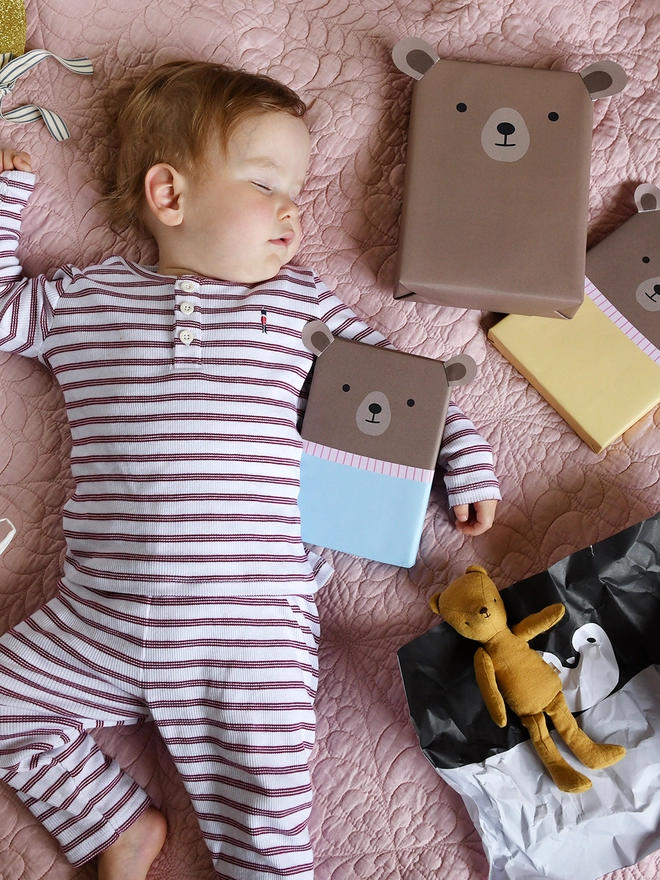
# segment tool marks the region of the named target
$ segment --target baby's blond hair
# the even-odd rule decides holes
[[[167,163],[184,174],[194,175],[199,165],[203,165],[213,142],[225,151],[235,128],[243,119],[266,112],[285,112],[300,118],[306,113],[306,105],[293,90],[270,77],[230,68],[219,63],[179,61],[160,65],[138,82],[121,108],[117,121],[119,153],[106,201],[112,226],[117,229],[133,228],[144,232],[143,209],[145,204],[144,183],[146,173],[154,164]]]

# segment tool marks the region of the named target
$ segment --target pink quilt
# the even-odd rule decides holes
[[[40,184],[25,219],[22,253],[28,271],[54,270],[64,260],[90,264],[114,251],[147,260],[153,255],[145,242],[121,242],[107,229],[97,204],[103,172],[114,156],[105,105],[109,87],[127,73],[143,72],[157,62],[183,57],[222,61],[269,73],[295,87],[309,103],[315,150],[304,201],[305,242],[298,260],[310,264],[359,313],[404,349],[434,358],[469,352],[481,367],[474,384],[456,390],[456,398],[493,444],[504,497],[495,526],[483,537],[463,540],[449,525],[443,492],[434,491],[418,563],[408,571],[330,553],[337,574],[319,595],[322,624],[318,739],[312,764],[316,796],[312,828],[319,880],[486,880],[488,869],[478,836],[458,795],[441,781],[422,755],[410,724],[396,660],[397,649],[436,623],[427,598],[473,562],[485,566],[501,588],[541,570],[569,553],[614,533],[660,510],[660,411],[649,414],[604,453],[595,455],[486,340],[489,314],[394,301],[391,292],[412,81],[393,66],[390,49],[402,36],[420,36],[436,47],[440,57],[575,71],[604,56],[620,62],[630,79],[622,95],[596,102],[590,209],[590,244],[634,213],[632,194],[637,182],[660,182],[660,77],[657,64],[660,21],[656,0],[353,0],[27,0],[28,48],[45,48],[64,57],[91,56],[95,70],[93,78],[78,77],[47,61],[23,79],[4,108],[35,100],[65,116],[72,139],[56,144],[39,121],[23,128],[0,122],[2,144],[17,143],[32,153]],[[41,366],[16,356],[0,356],[0,516],[13,520],[18,534],[0,560],[0,626],[4,631],[53,595],[63,548],[60,509],[72,487],[68,467],[68,428],[59,393]],[[150,876],[164,880],[210,880],[214,875],[189,803],[159,737],[148,725],[138,732],[106,731],[98,736],[106,750],[119,758],[164,810],[170,826],[170,837]],[[4,880],[81,880],[96,877],[94,865],[73,870],[47,835],[7,789],[0,789],[0,877]],[[615,880],[660,877],[660,853],[609,876]]]

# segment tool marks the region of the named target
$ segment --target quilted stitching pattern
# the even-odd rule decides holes
[[[348,303],[404,349],[436,358],[467,350],[481,366],[477,381],[455,394],[494,445],[504,496],[495,527],[472,542],[451,531],[441,489],[433,493],[418,564],[408,572],[331,553],[337,574],[320,595],[323,630],[318,740],[313,769],[316,794],[313,828],[319,880],[413,880],[487,878],[487,866],[477,835],[458,796],[440,781],[422,756],[407,718],[395,657],[397,648],[435,623],[426,598],[472,563],[485,565],[502,588],[659,510],[660,412],[649,414],[606,452],[595,456],[485,339],[491,315],[392,301],[391,292],[412,81],[397,71],[390,60],[391,47],[402,36],[423,36],[443,57],[577,71],[597,58],[612,57],[625,67],[631,80],[623,95],[596,103],[590,210],[590,244],[598,240],[633,213],[632,191],[639,180],[660,183],[657,50],[660,20],[654,0],[593,0],[536,3],[531,0],[365,0],[361,4],[340,0],[149,0],[27,0],[28,48],[44,47],[66,57],[90,55],[96,68],[91,81],[44,64],[21,82],[12,100],[23,103],[38,98],[65,117],[73,138],[58,146],[41,126],[1,128],[3,144],[18,143],[32,153],[40,182],[25,222],[22,249],[28,271],[51,270],[64,260],[87,264],[115,251],[149,260],[154,252],[147,242],[116,240],[96,204],[105,167],[113,160],[113,141],[104,109],[108,88],[125,75],[176,57],[215,59],[271,73],[298,89],[310,104],[315,152],[303,205],[306,240],[299,259],[314,266]],[[68,431],[59,393],[38,364],[0,355],[0,515],[12,518],[19,535],[0,560],[0,622],[5,629],[53,594],[62,552],[60,509],[71,488],[67,462]],[[211,880],[213,873],[188,802],[160,740],[148,724],[139,731],[104,731],[98,736],[164,807],[172,834],[152,873],[164,880]],[[92,880],[94,866],[73,870],[13,795],[0,791],[0,877],[4,880]],[[660,876],[659,854],[636,867],[615,872],[611,880],[640,880]]]

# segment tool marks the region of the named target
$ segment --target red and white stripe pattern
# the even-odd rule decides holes
[[[44,276],[24,280],[14,253],[19,233],[20,212],[32,187],[32,175],[9,171],[0,182],[2,231],[0,262],[0,348],[39,358],[51,369],[63,389],[73,439],[72,470],[77,483],[75,494],[66,506],[64,523],[68,546],[65,574],[81,585],[120,592],[219,593],[226,595],[313,592],[329,578],[331,566],[302,545],[297,501],[302,443],[297,427],[303,385],[314,360],[301,341],[302,327],[311,319],[324,320],[337,335],[385,346],[385,339],[363,323],[308,270],[287,266],[272,280],[247,287],[194,276],[168,277],[115,257],[86,271],[66,266],[49,282]],[[262,331],[262,310],[268,313],[268,333]]]
[[[0,176],[0,348],[39,358],[54,374],[63,389],[73,440],[72,467],[77,489],[65,509],[64,524],[68,547],[64,575],[83,586],[122,592],[238,595],[313,592],[331,576],[330,565],[301,544],[298,503],[301,439],[297,429],[302,387],[313,363],[302,342],[302,327],[313,318],[324,321],[335,335],[382,346],[389,343],[360,320],[307,269],[286,266],[268,282],[246,286],[193,276],[169,277],[116,257],[82,271],[67,265],[49,281],[43,276],[25,280],[15,254],[20,228],[20,214],[33,187],[34,175],[13,171]],[[470,432],[453,431],[445,456],[454,500],[460,491],[463,503],[498,496],[489,447],[471,426]],[[267,311],[269,332],[263,333],[262,312]]]
[[[498,482],[493,469],[492,447],[479,433],[473,424],[452,401],[448,409],[438,463],[445,471],[444,478],[450,506],[492,499],[500,500],[501,496]]]
[[[30,809],[60,841],[69,859],[79,865],[107,846],[148,806],[148,798],[115,764],[100,753],[88,733],[93,726],[156,722],[184,779],[220,877],[235,880],[259,877],[312,878],[307,822],[311,802],[307,761],[313,740],[317,621],[311,595],[330,575],[329,565],[302,546],[297,503],[302,442],[296,424],[304,403],[300,393],[313,361],[300,338],[304,324],[313,319],[323,320],[336,335],[384,346],[388,342],[360,320],[308,270],[287,266],[272,280],[248,287],[192,276],[174,279],[116,257],[83,271],[67,265],[53,277],[24,278],[15,253],[20,234],[20,215],[34,184],[33,175],[10,171],[0,176],[0,348],[40,359],[53,372],[63,390],[73,438],[72,467],[77,490],[65,510],[67,550],[61,596],[0,640],[0,771]],[[487,445],[455,406],[450,412],[444,463],[463,500],[498,497]]]
[[[185,783],[219,877],[234,880],[283,877],[312,880],[312,858],[307,825],[312,800],[308,762],[314,739],[318,622],[313,597],[133,597],[105,594],[62,583],[60,595],[0,640],[0,775],[57,839],[73,865],[84,863],[116,840],[150,803],[148,796],[114,762],[102,755],[88,731],[94,727],[155,722]]]

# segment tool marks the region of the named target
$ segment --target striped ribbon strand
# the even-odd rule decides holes
[[[53,58],[71,72],[84,75],[90,75],[94,72],[89,58],[66,59],[42,49],[36,49],[14,58],[11,52],[0,54],[0,118],[13,123],[22,124],[42,118],[53,138],[58,141],[63,141],[71,137],[65,122],[57,113],[36,105],[25,105],[6,112],[1,111],[2,101],[13,89],[19,78],[47,58]]]

